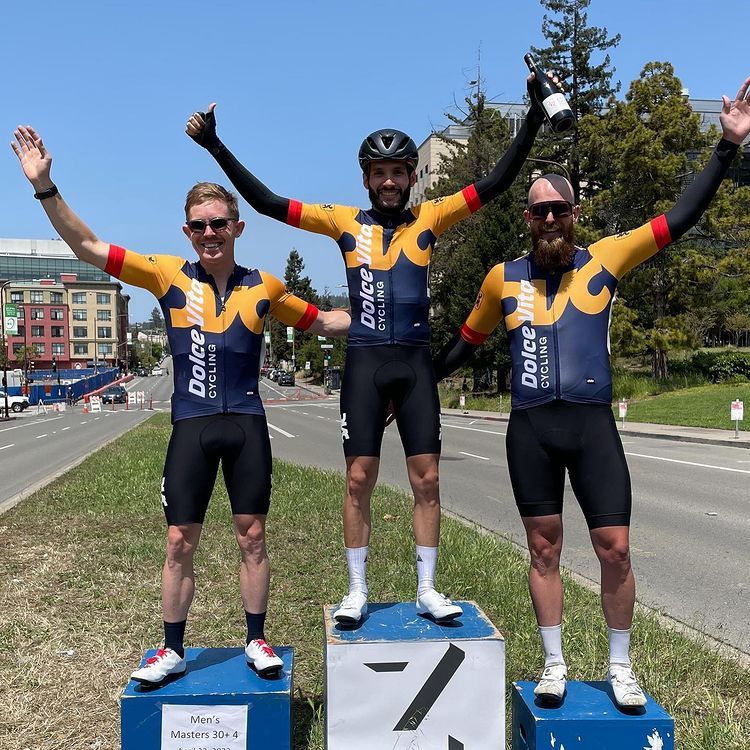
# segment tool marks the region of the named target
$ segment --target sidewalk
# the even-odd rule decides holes
[[[628,422],[626,419],[624,428],[620,419],[616,421],[620,435],[648,437],[679,441],[718,445],[740,448],[750,449],[750,432],[740,431],[739,438],[735,438],[735,431],[681,426]],[[441,414],[479,420],[497,421],[508,423],[508,413],[500,414],[496,412],[455,409],[448,409],[442,408]]]

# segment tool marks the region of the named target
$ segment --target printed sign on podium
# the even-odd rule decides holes
[[[370,604],[368,616],[354,629],[343,629],[331,619],[335,607],[325,607],[326,750],[404,750],[416,748],[436,748],[448,750],[474,750],[505,747],[505,645],[502,635],[474,602],[459,602],[465,612],[462,617],[443,626],[416,614],[415,603]]]
[[[186,649],[187,674],[156,688],[147,688],[131,680],[121,696],[121,750],[277,750],[291,750],[291,701],[293,678],[293,650],[287,646],[274,649],[284,662],[280,677],[273,679],[264,679],[247,666],[243,648]]]

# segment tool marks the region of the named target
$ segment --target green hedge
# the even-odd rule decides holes
[[[741,380],[750,379],[750,352],[745,352],[726,350],[716,352],[706,351],[697,351],[688,359],[681,361],[670,361],[670,373],[677,375],[696,375],[704,377],[711,382],[719,382],[733,380]]]

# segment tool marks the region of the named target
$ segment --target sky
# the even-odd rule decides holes
[[[449,121],[445,118],[466,95],[479,63],[487,95],[497,101],[523,101],[526,72],[522,57],[531,45],[546,45],[541,31],[544,9],[536,0],[479,2],[469,5],[444,0],[361,3],[356,0],[255,2],[235,0],[151,0],[38,0],[32,7],[6,18],[0,56],[4,79],[0,126],[7,145],[0,151],[1,237],[46,239],[56,237],[8,145],[17,124],[32,124],[41,134],[53,158],[52,177],[70,205],[101,239],[142,252],[196,257],[182,231],[184,195],[196,181],[228,182],[211,157],[183,133],[187,116],[215,101],[219,136],[240,160],[278,194],[304,201],[368,206],[356,157],[362,138],[379,127],[394,127],[408,132],[418,144]],[[711,3],[688,0],[591,0],[588,22],[623,37],[610,53],[622,96],[647,61],[669,60],[693,98],[718,99],[724,93],[733,97],[750,68],[745,37],[747,0],[721,0]],[[346,276],[336,243],[260,216],[241,201],[240,210],[248,225],[237,247],[237,262],[282,276],[290,249],[297,248],[315,288],[340,293]],[[130,322],[148,319],[156,301],[144,290],[131,288]]]

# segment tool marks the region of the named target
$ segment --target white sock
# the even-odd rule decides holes
[[[417,594],[420,595],[426,591],[434,588],[434,581],[437,559],[438,548],[416,545],[416,563],[418,579],[418,587]]]
[[[562,652],[561,623],[555,626],[539,626],[539,631],[542,641],[543,648],[545,656],[545,667],[555,664],[566,664]]]
[[[610,665],[615,664],[630,666],[631,662],[629,652],[631,629],[623,630],[608,628],[610,659],[609,657]]]
[[[354,548],[346,548],[346,552],[349,580],[349,591],[360,591],[367,594],[368,590],[366,579],[366,567],[368,555],[368,546]]]

